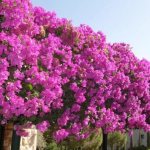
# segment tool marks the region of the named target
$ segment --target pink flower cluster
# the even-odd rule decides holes
[[[50,128],[53,132],[53,136],[57,142],[59,142],[70,136],[74,136],[78,139],[86,138],[96,128],[103,128],[105,132],[122,131],[128,131],[136,128],[140,128],[146,131],[150,131],[150,61],[137,59],[131,51],[129,45],[122,43],[117,43],[111,44],[107,43],[104,35],[100,32],[94,32],[89,26],[81,25],[78,27],[74,27],[69,20],[57,18],[55,13],[46,11],[42,8],[32,6],[29,0],[1,0],[0,3],[0,117],[1,124],[6,124],[13,121],[16,125],[16,129],[21,130],[26,124],[30,123],[35,124],[38,129],[43,132]],[[19,134],[23,133],[18,131]]]

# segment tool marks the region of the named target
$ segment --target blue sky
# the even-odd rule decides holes
[[[48,10],[53,11],[60,17],[67,18],[72,21],[75,26],[79,26],[81,24],[86,24],[92,27],[96,31],[102,31],[106,36],[108,42],[125,42],[130,44],[133,48],[132,50],[137,57],[141,58],[145,58],[150,60],[150,0],[31,0],[34,6],[41,6]]]

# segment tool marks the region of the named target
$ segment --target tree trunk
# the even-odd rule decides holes
[[[5,128],[2,126],[0,126],[0,150],[3,150],[4,138],[4,132]]]
[[[119,146],[118,147],[117,145],[116,150],[119,150]]]
[[[11,146],[11,150],[19,150],[20,148],[20,136],[16,135],[16,131],[14,129],[13,131],[12,142]]]
[[[107,150],[107,135],[106,132],[105,134],[103,130],[103,139],[102,150]]]
[[[12,139],[13,131],[13,124],[11,123],[9,123],[5,125],[4,138],[3,149],[6,150],[10,150],[11,148]]]

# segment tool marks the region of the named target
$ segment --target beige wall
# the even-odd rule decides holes
[[[37,142],[37,131],[33,125],[32,128],[28,129],[25,130],[29,133],[29,136],[27,137],[21,137],[20,146],[20,150],[36,150]]]

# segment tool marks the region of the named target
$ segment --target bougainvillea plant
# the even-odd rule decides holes
[[[50,127],[54,139],[59,142],[70,136],[75,136],[78,140],[86,138],[95,130],[101,128],[107,133],[120,130],[122,132],[129,131],[135,128],[140,128],[146,131],[150,131],[150,63],[145,60],[140,60],[134,56],[129,45],[122,43],[117,43],[111,44],[106,42],[105,35],[101,32],[94,32],[89,26],[81,25],[75,28],[68,19],[59,18],[52,12],[46,11],[40,7],[33,7],[29,0],[0,0],[0,123],[4,125],[13,121],[18,134],[25,136],[24,128],[32,124],[36,125],[37,129],[44,132]]]

